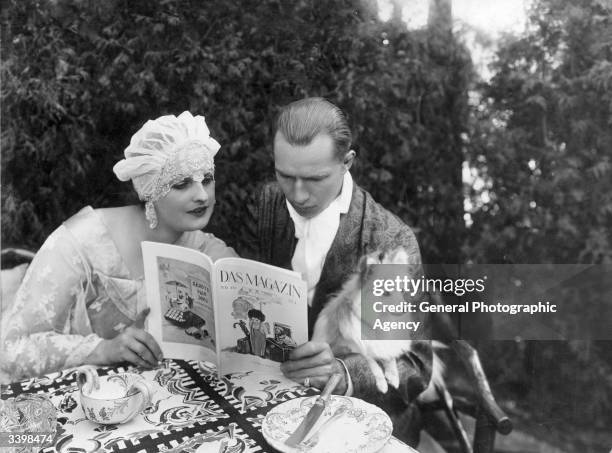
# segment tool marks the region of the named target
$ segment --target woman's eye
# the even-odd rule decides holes
[[[207,185],[213,182],[214,182],[214,175],[210,174],[206,174],[202,180],[202,184],[205,185]]]
[[[188,187],[191,181],[187,179],[173,185],[172,188],[180,190],[184,189]]]

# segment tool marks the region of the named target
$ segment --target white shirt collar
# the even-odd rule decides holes
[[[308,286],[308,302],[311,304],[315,289],[320,278],[325,259],[339,228],[340,215],[348,212],[351,201],[353,189],[353,180],[348,170],[344,175],[342,188],[340,195],[333,200],[327,208],[312,218],[306,218],[298,214],[287,200],[287,208],[295,226],[295,237],[299,240],[291,262],[293,270],[301,273]]]

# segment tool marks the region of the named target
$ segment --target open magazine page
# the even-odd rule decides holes
[[[151,311],[147,319],[147,329],[159,343],[165,357],[190,360],[197,359],[217,363],[216,334],[212,295],[212,261],[205,255],[197,251],[182,247],[151,242],[142,242],[147,298]]]
[[[242,259],[228,258],[217,261],[215,273],[215,302],[218,328],[219,370],[223,375],[239,371],[278,370],[280,362],[285,361],[292,349],[308,340],[306,284],[298,273],[253,261]]]

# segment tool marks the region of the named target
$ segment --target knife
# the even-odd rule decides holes
[[[284,443],[290,447],[295,447],[304,439],[314,426],[322,414],[328,402],[330,396],[342,377],[340,373],[335,373],[330,378],[326,384],[323,391],[298,427],[290,437]]]

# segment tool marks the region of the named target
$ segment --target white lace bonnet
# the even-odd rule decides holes
[[[167,115],[146,122],[141,129],[132,136],[130,144],[124,151],[125,158],[116,163],[113,170],[120,181],[132,180],[135,189],[140,199],[146,202],[147,212],[152,211],[154,202],[166,196],[173,185],[189,177],[198,182],[202,181],[207,174],[214,173],[214,157],[220,147],[219,143],[211,137],[204,117],[185,111],[177,117],[173,115]]]

